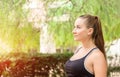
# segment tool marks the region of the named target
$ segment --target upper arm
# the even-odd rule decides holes
[[[93,65],[93,66],[95,77],[107,77],[107,62],[102,52],[96,52],[94,56]]]

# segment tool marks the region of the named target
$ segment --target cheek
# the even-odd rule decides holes
[[[86,30],[83,29],[83,30],[78,31],[78,34],[81,36],[86,36],[87,34]]]
[[[80,29],[82,30],[78,30],[77,32],[77,36],[74,37],[75,40],[79,40],[79,41],[83,39],[87,38],[88,35],[87,34],[86,30],[82,29],[84,30]]]

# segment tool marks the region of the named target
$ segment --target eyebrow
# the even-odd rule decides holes
[[[81,26],[79,25],[74,26],[76,25],[73,26],[76,27],[76,26],[79,27]]]

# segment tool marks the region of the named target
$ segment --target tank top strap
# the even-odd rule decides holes
[[[84,58],[85,58],[94,50],[99,48],[96,47],[94,48],[93,48],[86,54]]]

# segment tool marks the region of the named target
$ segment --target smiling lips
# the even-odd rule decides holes
[[[73,33],[74,36],[77,36],[79,34]]]
[[[75,34],[73,35],[75,39],[78,35],[76,34]]]

